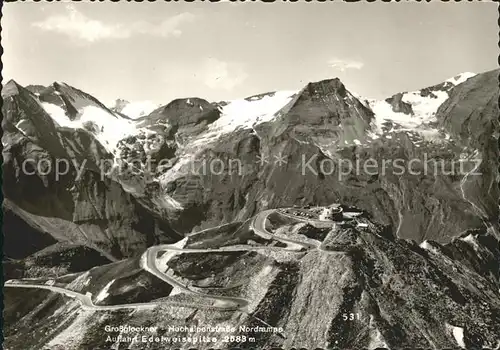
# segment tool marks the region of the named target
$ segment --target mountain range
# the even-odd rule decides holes
[[[298,91],[269,92],[238,100],[210,102],[198,97],[176,99],[164,105],[134,104],[119,100],[109,108],[91,95],[59,81],[49,86],[31,85],[24,87],[12,80],[2,86],[3,112],[4,272],[9,288],[5,288],[5,349],[44,349],[63,344],[65,349],[144,349],[137,340],[119,341],[120,331],[104,332],[105,324],[159,326],[155,335],[171,338],[187,336],[182,327],[229,326],[227,342],[218,331],[205,331],[202,336],[217,338],[217,342],[175,345],[148,342],[148,348],[303,347],[386,348],[500,347],[500,286],[498,138],[498,70],[478,74],[463,73],[440,83],[414,91],[400,92],[379,101],[358,96],[336,78],[309,83]],[[344,213],[334,219],[323,220],[326,214],[317,214],[334,206]],[[244,342],[239,327],[254,329]],[[36,325],[36,334],[27,342],[25,335]],[[274,332],[257,331],[254,327],[270,327]],[[168,330],[173,322],[182,328]]]

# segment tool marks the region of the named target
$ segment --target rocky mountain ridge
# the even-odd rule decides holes
[[[60,239],[67,239],[67,233],[56,234],[60,219],[72,228],[69,240],[105,246],[105,251],[110,255],[127,256],[153,242],[179,238],[183,233],[250,217],[259,211],[275,207],[343,202],[358,206],[372,213],[378,222],[392,226],[399,237],[421,240],[430,239],[445,242],[466,229],[486,226],[494,233],[498,232],[497,178],[496,119],[498,88],[496,84],[497,70],[476,75],[468,73],[432,87],[413,92],[397,94],[386,101],[362,100],[347,90],[340,80],[334,79],[309,84],[300,91],[268,93],[234,101],[213,103],[197,98],[178,99],[135,121],[120,116],[86,93],[62,83],[25,89],[12,81],[4,87],[4,165],[7,201],[17,216],[29,218],[29,224]],[[63,158],[72,160],[71,170],[62,181],[54,181],[54,174],[25,176],[19,167],[28,158],[37,160]],[[381,170],[382,161],[400,159],[406,164],[415,159],[419,160],[418,171],[423,170],[426,162],[440,160],[448,170],[458,161],[465,164],[461,174],[396,174],[394,164]],[[156,224],[147,228],[155,238],[138,238],[138,249],[125,248],[119,231],[136,232],[141,225],[127,219],[137,215],[151,215]],[[377,163],[377,174],[350,169],[346,164],[371,160]],[[112,200],[130,208],[132,215],[118,214],[122,205],[104,204],[109,193],[116,193]],[[74,181],[85,162],[84,178]],[[57,218],[56,223],[47,226],[47,217]],[[478,170],[484,175],[472,176],[473,170]],[[228,166],[235,161],[237,169]],[[221,168],[213,172],[215,163]],[[446,221],[449,226],[435,224]]]
[[[147,343],[150,349],[257,347],[388,348],[419,347],[499,348],[500,268],[498,186],[498,70],[475,75],[468,73],[417,91],[399,93],[380,101],[364,99],[349,91],[338,78],[308,84],[299,91],[270,92],[233,101],[211,102],[196,97],[177,99],[136,120],[122,113],[127,103],[109,109],[91,95],[63,83],[23,87],[11,80],[2,90],[5,259],[3,263],[8,283],[5,293],[6,349],[88,348],[144,349],[144,343],[124,338],[120,330],[102,331],[106,325],[157,326],[151,334],[132,332],[131,336],[188,337],[190,328],[205,325],[227,329],[224,339],[218,331],[209,329],[197,335],[217,339],[211,343]],[[263,326],[277,331],[258,332]]]
[[[73,128],[59,125],[43,108],[43,103],[38,100],[34,94],[11,81],[4,87],[3,94],[4,101],[2,127],[4,131],[2,139],[3,145],[4,210],[20,218],[29,226],[43,234],[47,234],[59,241],[83,244],[103,252],[111,259],[126,256],[157,242],[177,240],[180,236],[161,218],[160,214],[146,210],[139,200],[126,191],[120,183],[106,176],[102,176],[102,165],[113,160],[113,155],[93,134],[96,129]],[[6,246],[11,246],[10,239],[20,240],[13,235],[24,234],[25,230],[17,231],[18,224],[6,222],[4,227]],[[94,107],[98,103],[90,98],[89,105]],[[14,252],[6,251],[6,255],[14,258]],[[74,106],[68,103],[63,106]],[[66,161],[58,164],[58,160]]]
[[[193,344],[180,338],[196,336],[201,341],[195,345],[200,349],[237,347],[242,348],[384,348],[494,348],[498,346],[500,303],[498,296],[500,260],[499,241],[484,230],[471,230],[443,245],[432,241],[417,242],[395,238],[390,227],[372,223],[369,214],[343,205],[343,216],[332,221],[307,223],[314,214],[299,215],[293,210],[307,213],[308,209],[283,208],[265,216],[263,229],[272,236],[263,240],[256,221],[237,222],[188,236],[154,259],[157,268],[178,282],[173,287],[150,274],[147,255],[97,267],[85,272],[62,276],[11,281],[6,289],[6,346],[16,350],[21,343],[27,348],[48,348],[63,344],[67,350],[108,346],[114,348],[145,349],[142,336],[159,338],[158,342],[145,340],[149,349],[191,348]],[[47,295],[44,289],[53,287],[86,297],[87,303],[94,306],[81,307],[75,298],[63,298],[53,293]],[[103,333],[104,325],[155,326],[153,333],[135,330],[125,333],[117,329]],[[28,341],[20,336],[42,319],[46,320]],[[214,302],[220,297],[244,303],[244,308]],[[202,337],[215,340],[208,343],[201,342]],[[21,309],[21,299],[28,303]],[[202,331],[189,331],[204,326]],[[137,334],[139,341],[130,340]],[[29,288],[18,287],[29,283]]]

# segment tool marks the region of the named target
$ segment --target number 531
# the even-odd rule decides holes
[[[342,314],[342,318],[344,321],[348,321],[359,320],[361,319],[361,314],[359,313],[344,313]]]

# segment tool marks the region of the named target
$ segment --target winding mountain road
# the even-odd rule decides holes
[[[20,283],[22,282],[14,280],[10,280],[5,283],[5,287],[20,288],[32,288],[43,289],[58,293],[77,300],[80,304],[83,309],[90,310],[95,310],[102,311],[109,310],[132,309],[151,309],[157,306],[160,303],[136,303],[117,305],[95,305],[92,300],[90,293],[84,294],[60,287],[50,285],[38,284]]]
[[[269,214],[276,213],[300,221],[312,223],[320,222],[324,225],[325,221],[307,219],[278,211],[275,208],[261,212],[254,217],[250,225],[255,234],[265,239],[278,241],[287,245],[285,248],[264,246],[256,247],[248,246],[236,247],[226,247],[210,249],[181,248],[177,246],[168,244],[155,246],[148,248],[141,258],[141,267],[158,278],[188,294],[199,296],[205,299],[213,300],[213,305],[206,306],[171,302],[153,302],[116,305],[94,305],[90,293],[84,294],[64,288],[51,285],[27,283],[22,280],[10,280],[5,283],[5,287],[20,288],[32,288],[43,289],[58,293],[77,300],[84,309],[99,310],[142,309],[153,308],[161,304],[175,305],[179,306],[228,310],[238,310],[245,311],[249,303],[248,299],[237,297],[211,295],[193,290],[166,273],[159,270],[157,264],[157,256],[159,252],[172,252],[176,254],[193,253],[209,253],[253,251],[273,249],[283,250],[298,253],[311,250],[317,250],[325,252],[321,244],[314,244],[287,238],[275,235],[266,229],[266,224]],[[198,234],[208,230],[216,229],[216,227],[194,233],[190,236]]]

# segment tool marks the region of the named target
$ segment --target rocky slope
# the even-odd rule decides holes
[[[135,310],[84,310],[72,299],[50,294],[43,290],[16,288],[6,288],[6,349],[40,349],[61,344],[67,349],[97,348],[134,349],[200,348],[318,348],[494,348],[500,341],[499,261],[500,257],[499,242],[484,230],[472,230],[444,245],[431,241],[420,243],[395,238],[390,227],[372,223],[367,213],[352,219],[345,219],[326,230],[310,226],[304,236],[305,224],[299,220],[269,218],[273,234],[308,243],[315,248],[299,251],[286,251],[268,242],[253,243],[253,247],[265,244],[267,248],[256,251],[217,253],[186,253],[168,257],[159,256],[159,264],[179,280],[206,296],[239,296],[249,301],[245,310],[216,310],[209,299],[174,289],[139,268],[137,260],[127,260],[93,269],[83,274],[65,276],[54,280],[38,279],[35,283],[58,286],[82,293],[88,293],[97,305],[117,305],[126,303],[153,302],[150,308],[138,306]],[[216,249],[230,236],[233,240],[230,246],[248,247],[253,238],[248,224],[234,224],[190,236],[183,248],[201,247]],[[155,330],[105,331],[106,325],[155,326]],[[22,337],[35,324],[40,324],[35,335],[28,340]],[[192,332],[181,327],[220,327]],[[182,337],[198,337],[198,343],[180,341]],[[158,342],[147,339],[152,336],[158,337]],[[201,338],[212,339],[208,344]],[[137,335],[139,340],[130,340]]]
[[[22,278],[67,288],[97,305],[151,303],[134,309],[81,309],[76,302],[43,290],[6,288],[7,345],[17,350],[26,340],[24,335],[37,324],[37,332],[27,347],[35,349],[63,344],[71,349],[103,347],[104,324],[158,324],[165,336],[186,335],[183,331],[168,331],[168,324],[190,325],[273,326],[284,328],[276,333],[250,332],[245,345],[230,337],[226,343],[215,332],[219,346],[348,347],[458,347],[497,346],[499,299],[498,112],[498,70],[479,74],[466,73],[436,85],[412,92],[401,92],[381,101],[360,98],[336,78],[307,84],[302,90],[265,93],[234,101],[211,102],[198,98],[177,99],[137,119],[125,114],[125,101],[109,109],[91,95],[63,83],[23,87],[12,80],[3,87],[2,123],[5,260],[6,278]],[[286,218],[270,222],[273,233],[323,247],[296,252],[284,251],[288,244],[256,235],[250,219],[270,208],[321,206],[336,203],[365,212],[360,218],[339,223],[334,229],[303,225]],[[220,310],[212,299],[187,294],[147,271],[141,254],[149,247],[176,242],[179,248],[212,249],[234,246],[266,246],[262,249],[159,256],[160,266],[192,288],[213,295],[247,299],[248,311]],[[150,348],[164,348],[164,344],[149,344]],[[213,226],[199,235],[188,234]]]
[[[152,244],[177,240],[179,236],[157,212],[150,211],[136,198],[125,190],[120,183],[109,177],[101,176],[103,167],[113,163],[113,155],[99,140],[99,128],[86,129],[84,121],[81,128],[74,128],[52,118],[43,107],[46,100],[53,101],[49,104],[65,111],[61,116],[67,118],[66,122],[81,122],[80,109],[88,107],[102,108],[99,102],[87,95],[66,94],[68,88],[57,90],[63,85],[55,85],[42,91],[39,96],[11,81],[4,87],[3,94],[4,101],[2,126],[3,130],[3,172],[6,219],[12,218],[17,221],[6,220],[4,228],[6,255],[15,258],[22,258],[35,251],[59,241],[83,244],[103,252],[112,260],[136,253]],[[22,252],[22,240],[39,243],[29,251]],[[26,226],[31,229],[16,230],[19,225]],[[118,118],[110,113],[109,118]],[[41,237],[33,239],[34,235]]]
[[[400,93],[383,101],[363,100],[352,93],[337,79],[311,83],[299,91],[268,93],[228,102],[211,103],[198,98],[178,99],[133,122],[108,109],[91,95],[62,83],[55,83],[48,87],[30,86],[26,89],[11,81],[4,88],[4,143],[6,208],[40,232],[76,243],[86,242],[115,256],[128,256],[152,243],[178,239],[176,231],[183,232],[248,218],[263,209],[298,204],[326,204],[341,201],[369,210],[380,223],[392,225],[398,236],[417,240],[432,239],[447,243],[452,233],[485,226],[497,235],[497,153],[498,70],[477,75],[466,73],[434,86],[419,91]],[[42,175],[58,159],[68,159],[70,170],[55,181],[54,171]],[[42,165],[40,171],[27,164],[28,172],[35,169],[36,175],[26,175],[21,166],[29,158]],[[76,182],[80,169],[86,169]]]
[[[400,101],[413,108],[393,112],[391,104],[384,101],[361,101],[348,92],[341,82],[333,80],[311,84],[287,98],[271,96],[259,97],[273,100],[282,107],[267,108],[273,116],[264,115],[263,121],[233,128],[226,134],[223,128],[212,127],[218,134],[209,131],[176,150],[176,163],[159,178],[165,193],[178,202],[184,211],[169,219],[181,230],[189,230],[196,226],[206,227],[224,221],[247,218],[259,210],[296,204],[326,204],[339,201],[351,203],[371,212],[379,222],[392,225],[399,236],[420,241],[428,238],[444,242],[449,241],[451,232],[461,232],[471,227],[494,226],[493,231],[498,232],[495,222],[498,216],[498,188],[491,183],[496,180],[497,138],[490,130],[498,130],[497,111],[498,88],[495,78],[499,71],[492,71],[478,76],[463,84],[444,83],[437,86],[405,94]],[[469,143],[463,134],[457,134],[443,116],[453,119],[456,112],[471,104],[484,109],[484,113],[471,115],[470,119],[481,118],[484,128],[477,128],[477,136],[485,140],[483,144]],[[473,86],[479,86],[491,96],[487,100],[478,99]],[[461,97],[449,99],[447,105],[437,110],[449,95]],[[480,201],[470,198],[477,185],[482,189],[475,192]],[[229,108],[232,103],[222,107],[222,115],[226,117],[224,110]],[[362,165],[356,170],[356,160]],[[236,159],[239,164],[231,166]]]

